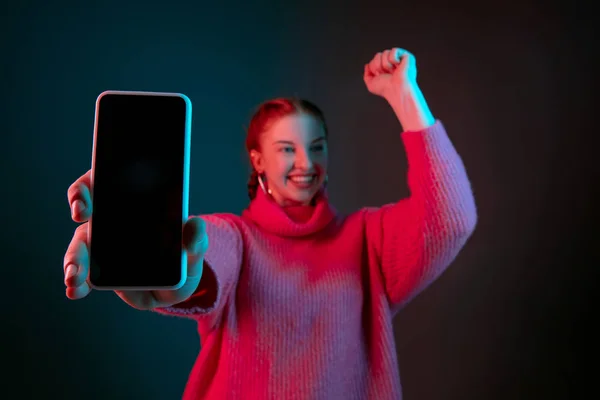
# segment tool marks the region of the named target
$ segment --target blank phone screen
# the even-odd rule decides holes
[[[182,259],[182,229],[184,218],[184,201],[186,158],[186,120],[188,111],[185,100],[177,96],[119,94],[103,94],[97,104],[92,193],[93,199],[93,213],[91,218],[90,265],[90,280],[96,287],[127,287],[131,288],[166,287],[178,284],[181,279]]]

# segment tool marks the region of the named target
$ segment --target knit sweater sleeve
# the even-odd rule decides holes
[[[238,280],[241,264],[243,248],[241,235],[233,217],[227,214],[213,214],[199,216],[205,221],[209,244],[205,257],[201,280],[197,289],[193,295],[184,302],[168,307],[153,309],[159,313],[189,318],[196,320],[203,325],[206,330],[212,329],[219,320],[224,307],[227,302],[232,300]]]
[[[394,313],[434,281],[451,263],[474,231],[477,219],[475,201],[463,163],[450,141],[441,122],[437,120],[434,125],[422,131],[405,131],[402,135],[408,161],[408,184],[411,196],[396,203],[377,208],[368,209],[366,215],[367,239],[375,252],[379,270],[390,306]]]

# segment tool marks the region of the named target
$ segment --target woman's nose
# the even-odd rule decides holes
[[[305,152],[298,152],[297,154],[296,161],[296,165],[298,169],[309,170],[313,168],[314,163],[309,153]]]

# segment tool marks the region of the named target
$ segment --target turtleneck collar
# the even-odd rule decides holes
[[[243,211],[242,216],[251,220],[266,231],[279,236],[298,237],[310,235],[319,231],[325,227],[332,221],[336,214],[336,210],[330,205],[326,189],[322,189],[316,194],[312,205],[300,206],[283,207],[277,204],[273,198],[259,189],[255,197],[251,202],[247,209]]]

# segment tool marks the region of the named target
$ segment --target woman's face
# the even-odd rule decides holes
[[[269,129],[262,134],[260,140],[261,152],[252,150],[250,156],[255,169],[266,176],[266,183],[274,199],[282,206],[295,205],[305,205],[309,204],[324,182],[327,173],[328,163],[328,151],[324,128],[319,120],[308,114],[300,113],[283,117],[271,125]]]

